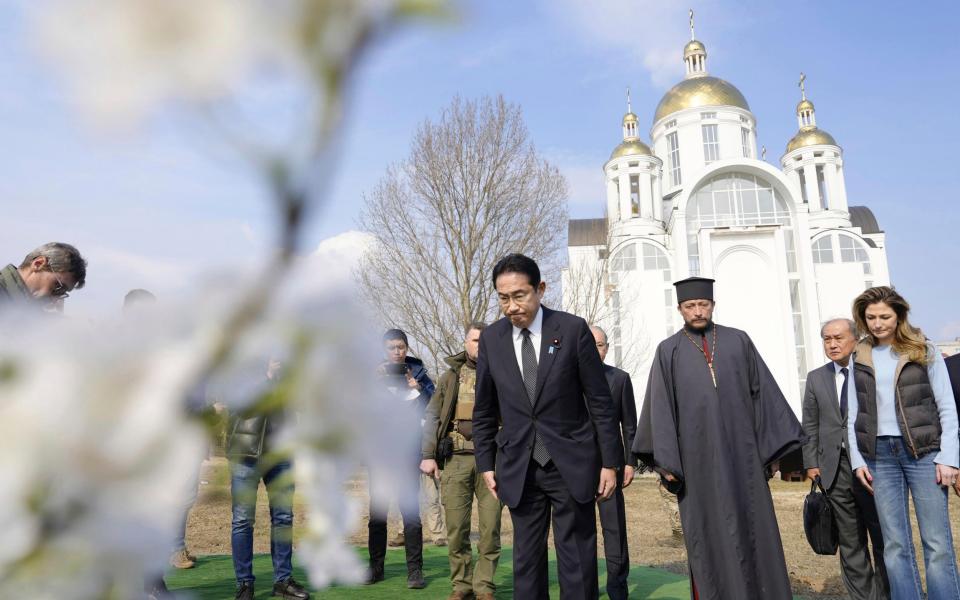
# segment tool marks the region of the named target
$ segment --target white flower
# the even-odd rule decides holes
[[[264,32],[258,29],[258,3],[245,0],[61,0],[37,13],[43,49],[64,68],[81,104],[96,116],[109,121],[125,123],[141,118],[158,103],[170,100],[205,102],[222,97],[246,75],[263,50]]]

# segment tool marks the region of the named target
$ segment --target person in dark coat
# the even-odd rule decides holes
[[[805,439],[801,426],[746,332],[713,323],[713,280],[694,277],[675,283],[679,310],[686,326],[659,344],[651,368],[633,451],[642,463],[659,473],[670,491],[677,493],[690,570],[691,598],[702,600],[790,600],[792,596],[778,526],[767,479],[778,470],[778,460],[801,446]]]
[[[480,339],[473,423],[476,464],[488,488],[510,509],[514,531],[514,598],[537,600],[549,597],[547,539],[552,521],[562,599],[595,600],[598,596],[595,500],[611,498],[624,460],[613,404],[593,337],[584,319],[540,305],[546,287],[535,261],[518,253],[501,258],[493,270],[493,282],[504,318],[485,328]]]
[[[396,425],[410,431],[411,443],[410,470],[409,474],[410,490],[392,490],[382,485],[378,474],[371,472],[369,479],[370,506],[368,524],[369,571],[366,579],[367,584],[375,584],[385,579],[385,561],[387,545],[387,524],[389,497],[396,491],[399,495],[399,507],[403,523],[403,535],[407,565],[407,587],[411,589],[423,589],[426,585],[423,575],[422,549],[423,545],[422,526],[419,504],[409,501],[411,496],[417,496],[411,490],[419,490],[420,477],[418,452],[422,431],[422,421],[425,410],[435,390],[435,386],[421,360],[408,355],[409,343],[405,332],[399,329],[389,329],[383,337],[385,361],[377,370],[381,382],[397,400],[405,405],[407,419]]]
[[[956,405],[960,414],[960,353],[944,358],[947,369]],[[954,485],[954,492],[960,497],[960,479]]]
[[[633,481],[637,461],[630,450],[636,433],[637,413],[633,388],[630,376],[626,371],[607,364],[603,364],[604,373],[611,391],[615,414],[621,429],[621,442],[625,459],[625,464],[619,486],[610,500],[598,503],[598,509],[603,537],[607,576],[606,592],[610,600],[626,600],[628,596],[627,580],[629,573],[629,555],[627,537],[625,503],[622,489],[628,487]],[[605,360],[609,347],[607,335],[603,329],[595,325],[591,327],[601,359]]]
[[[853,354],[858,339],[855,323],[850,319],[841,318],[829,321],[820,329],[824,350],[831,361],[807,374],[802,409],[802,426],[809,438],[803,449],[803,460],[808,478],[820,477],[829,498],[838,535],[842,578],[850,596],[855,600],[884,600],[890,597],[883,556],[884,544],[874,499],[854,475],[849,458],[847,428],[849,398],[856,395],[853,373]],[[868,533],[873,545],[873,564],[867,543]]]

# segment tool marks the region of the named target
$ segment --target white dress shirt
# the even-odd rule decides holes
[[[539,366],[543,316],[543,309],[540,307],[533,321],[527,328],[530,332],[530,339],[534,349],[537,360]],[[523,335],[521,328],[513,326],[513,342],[516,358],[520,370],[521,376],[523,373],[522,348]]]

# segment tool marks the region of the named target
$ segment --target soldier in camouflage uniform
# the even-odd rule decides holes
[[[466,329],[465,351],[446,359],[449,368],[440,379],[437,389],[427,409],[423,435],[421,472],[441,478],[441,494],[447,522],[447,534],[452,590],[449,600],[462,600],[475,597],[479,600],[493,600],[495,591],[494,575],[500,556],[500,535],[502,504],[490,493],[476,469],[472,436],[472,418],[476,378],[476,363],[480,333],[485,324],[472,322]],[[473,497],[477,498],[479,517],[478,559],[474,568],[470,538]]]

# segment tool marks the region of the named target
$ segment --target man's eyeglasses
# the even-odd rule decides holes
[[[69,293],[70,291],[67,287],[62,281],[56,272],[51,271],[53,275],[56,280],[57,284],[51,292],[51,296],[61,299],[65,299],[69,297]]]

